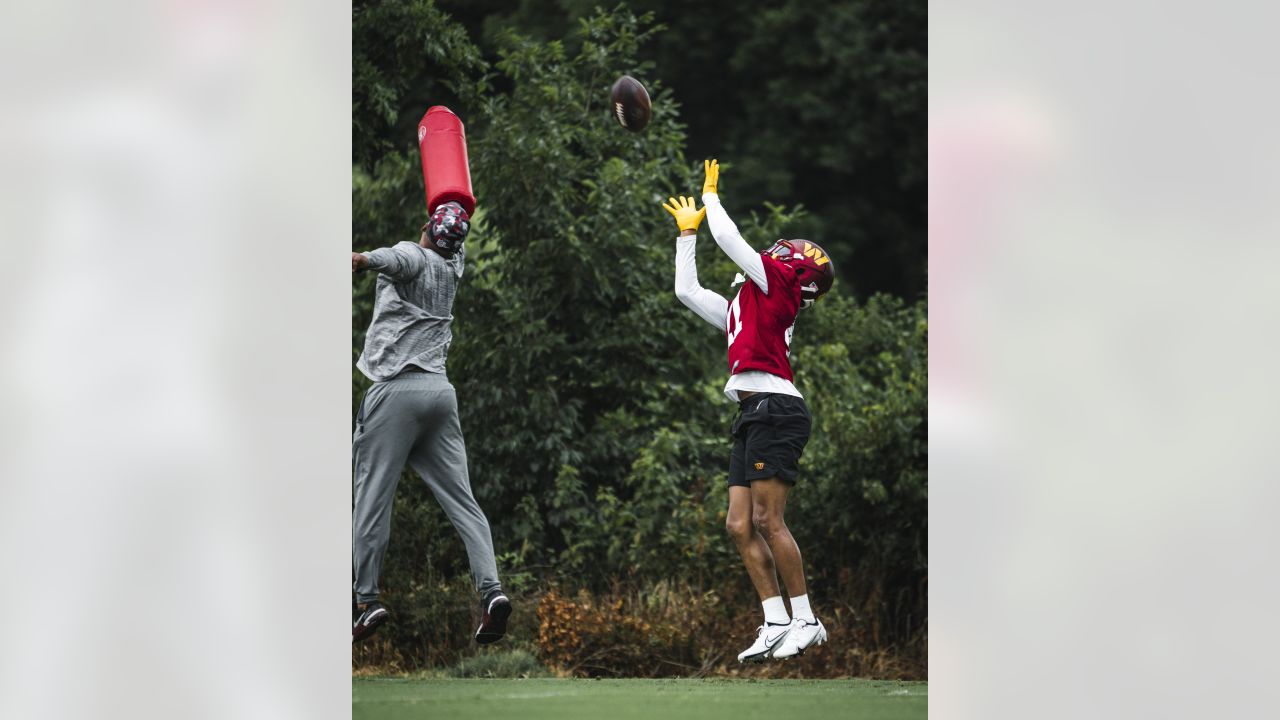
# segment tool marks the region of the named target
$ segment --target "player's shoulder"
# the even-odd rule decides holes
[[[439,255],[416,242],[405,240],[397,243],[390,249],[408,263],[409,277],[403,276],[393,281],[402,284],[407,283],[430,282],[430,278],[439,274],[445,266]]]
[[[392,248],[401,253],[417,254],[421,253],[425,250],[419,243],[408,240],[404,240],[396,243]]]
[[[798,277],[789,264],[783,262],[766,252],[762,252],[760,255],[765,271],[767,277],[772,286],[776,279],[790,285],[797,285],[799,281]]]

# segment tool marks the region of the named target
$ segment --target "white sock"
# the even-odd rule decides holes
[[[780,595],[763,600],[762,604],[766,622],[777,625],[788,624],[790,619],[787,613],[786,607]]]
[[[810,606],[808,595],[807,594],[800,596],[791,598],[791,609],[794,617],[809,622],[814,622],[816,618],[814,616]]]

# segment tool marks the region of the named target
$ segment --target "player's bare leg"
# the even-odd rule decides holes
[[[729,486],[729,505],[725,528],[735,543],[747,569],[750,578],[761,600],[781,596],[773,557],[769,547],[762,536],[757,532],[752,520],[752,495],[750,487]]]
[[[791,622],[782,599],[773,557],[768,545],[752,523],[752,503],[750,487],[729,486],[729,509],[726,521],[726,528],[737,546],[752,582],[760,598],[765,615],[765,622],[757,629],[757,637],[751,646],[738,655],[739,662],[756,662],[765,660],[782,645],[791,628]]]
[[[801,553],[784,520],[786,500],[790,485],[777,478],[752,481],[750,492],[752,504],[751,511],[751,520],[756,531],[767,543],[783,583],[792,597],[807,595],[807,590]]]
[[[821,644],[827,640],[826,630],[813,614],[810,608],[801,553],[784,520],[786,501],[789,485],[776,477],[752,482],[752,522],[770,548],[783,582],[791,595],[793,617],[790,631],[770,657],[783,658],[797,655],[812,646]]]

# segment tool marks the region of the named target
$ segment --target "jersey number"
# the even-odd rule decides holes
[[[726,322],[727,330],[727,345],[731,347],[736,338],[742,334],[743,327],[741,319],[740,298],[740,292],[729,306]],[[790,357],[790,350],[794,329],[794,323],[784,332],[784,339],[786,347],[786,356]]]
[[[741,334],[741,312],[739,303],[740,297],[740,292],[734,298],[729,307],[726,324],[727,324],[727,344],[731,346],[736,338]]]

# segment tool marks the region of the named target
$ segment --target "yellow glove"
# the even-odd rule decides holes
[[[714,159],[710,160],[704,160],[704,164],[705,178],[703,188],[703,194],[710,193],[718,193],[717,188],[719,176],[719,166],[717,160]]]
[[[680,230],[696,232],[705,216],[706,208],[695,209],[695,200],[691,197],[681,197],[679,201],[672,197],[663,206],[675,219]]]

